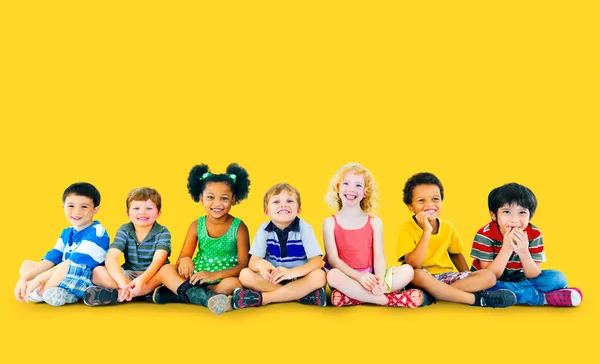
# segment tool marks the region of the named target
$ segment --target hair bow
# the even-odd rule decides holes
[[[229,174],[228,176],[232,179],[234,184],[236,183],[237,176],[234,174]]]
[[[205,179],[212,174],[210,172],[206,172],[198,179],[201,181]]]

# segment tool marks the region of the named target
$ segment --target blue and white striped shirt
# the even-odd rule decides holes
[[[105,229],[98,221],[94,221],[91,225],[80,231],[76,231],[74,227],[64,229],[57,241],[53,249],[47,252],[43,259],[58,264],[66,260],[72,261],[73,263],[85,265],[93,270],[95,267],[104,263],[106,255],[109,245],[110,239]]]

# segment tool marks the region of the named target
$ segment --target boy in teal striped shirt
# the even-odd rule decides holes
[[[161,283],[156,274],[164,264],[169,264],[168,258],[171,252],[171,235],[167,228],[155,221],[161,214],[161,195],[154,189],[144,187],[134,189],[128,194],[126,202],[128,216],[131,221],[119,228],[106,256],[106,267],[97,267],[92,274],[92,281],[95,285],[85,291],[83,299],[85,304],[89,306],[94,306],[114,304],[118,302],[129,301],[135,297],[143,296],[154,291]],[[122,253],[126,260],[121,267],[118,261]]]

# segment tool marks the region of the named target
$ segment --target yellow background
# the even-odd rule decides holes
[[[596,223],[599,98],[598,7],[595,1],[420,2],[398,4],[394,2],[228,2],[205,4],[146,2],[3,2],[0,9],[1,204],[3,257],[1,288],[3,353],[16,354],[23,362],[57,361],[74,362],[207,360],[230,362],[290,358],[294,361],[344,363],[354,359],[401,362],[446,361],[450,362],[573,361],[592,355],[592,334],[598,326],[597,245]],[[112,236],[126,219],[124,199],[131,188],[147,185],[158,189],[163,195],[163,214],[159,221],[173,232],[173,259],[177,259],[188,223],[205,212],[187,195],[186,178],[192,165],[203,162],[219,173],[233,160],[248,168],[252,182],[250,196],[231,212],[246,221],[252,237],[263,220],[262,195],[271,184],[287,180],[302,192],[302,217],[312,224],[320,238],[322,221],[330,213],[323,199],[331,176],[343,162],[358,161],[371,170],[379,184],[388,265],[395,262],[395,244],[400,224],[411,216],[400,195],[406,178],[415,173],[428,170],[440,176],[446,190],[442,217],[454,223],[465,241],[467,261],[474,232],[488,221],[487,194],[494,187],[512,180],[529,186],[539,198],[539,210],[533,220],[544,232],[548,261],[543,268],[560,270],[585,293],[582,306],[573,309],[520,307],[484,309],[446,303],[415,310],[373,307],[321,308],[289,303],[215,316],[196,306],[134,303],[93,309],[80,304],[58,308],[16,302],[12,293],[23,259],[40,259],[67,224],[61,206],[62,191],[73,181],[89,181],[98,187],[103,197],[98,217]]]

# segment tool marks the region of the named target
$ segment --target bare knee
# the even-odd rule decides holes
[[[401,277],[405,277],[409,280],[407,281],[412,281],[415,277],[415,270],[410,265],[406,264],[403,265],[395,269],[394,275],[398,275]]]
[[[316,289],[323,287],[326,285],[327,281],[326,275],[324,271],[320,269],[318,269],[311,272],[304,277],[310,282],[311,286],[315,288]]]
[[[177,270],[177,266],[173,264],[166,264],[168,265],[163,265],[156,274],[157,277],[160,278],[164,277],[166,275],[172,274],[173,272],[178,274]]]
[[[486,269],[485,269],[478,272],[471,273],[473,274],[477,274],[483,278],[480,279],[484,280],[489,287],[491,287],[495,285],[497,281],[497,279],[493,271]]]
[[[242,288],[242,284],[240,282],[238,278],[230,277],[226,278],[224,278],[219,284],[214,287],[214,292],[217,293],[221,293],[229,295],[233,293],[234,290],[238,288]]]
[[[108,271],[107,270],[104,266],[99,266],[95,268],[94,268],[92,272],[91,280],[94,285],[102,285],[107,275],[109,275]]]
[[[250,269],[248,268],[243,268],[239,275],[239,280],[242,286],[247,286],[253,283],[255,279],[256,275],[256,273]]]
[[[329,285],[333,287],[339,286],[345,274],[338,269],[335,268],[328,271],[326,276],[326,280]]]
[[[19,274],[22,276],[23,275],[33,268],[34,266],[38,264],[39,263],[31,260],[25,260],[22,264],[19,270]]]

